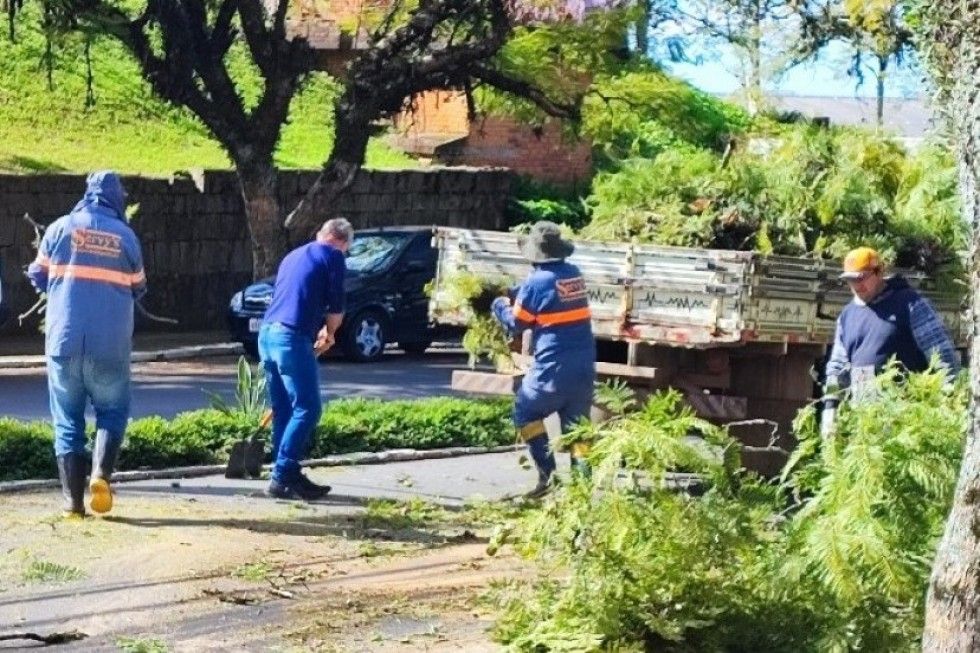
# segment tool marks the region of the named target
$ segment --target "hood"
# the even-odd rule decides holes
[[[888,297],[895,292],[910,288],[910,284],[900,275],[896,274],[885,279],[885,283],[883,288],[879,294],[868,303],[872,305]],[[859,298],[855,297],[854,301],[860,304],[865,305]]]
[[[892,292],[912,287],[905,278],[898,274],[896,274],[886,279],[885,286],[885,290]]]
[[[125,219],[126,197],[120,178],[114,171],[99,171],[88,175],[86,191],[81,201],[74,207],[73,213],[87,208],[97,206],[113,211],[121,219]]]

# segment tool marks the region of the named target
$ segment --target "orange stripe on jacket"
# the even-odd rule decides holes
[[[48,267],[50,264],[50,258],[47,256],[39,252],[34,262],[36,264],[42,267]]]
[[[591,310],[587,307],[582,308],[550,313],[542,313],[537,316],[537,322],[542,326],[551,326],[589,320],[591,319]]]
[[[533,323],[536,321],[536,316],[528,311],[522,306],[516,303],[513,309],[513,314],[515,318],[524,322]]]
[[[71,264],[50,264],[49,278],[53,279],[60,278],[72,278],[99,281],[121,286],[128,287],[142,283],[145,278],[144,272],[128,273],[91,266]]]

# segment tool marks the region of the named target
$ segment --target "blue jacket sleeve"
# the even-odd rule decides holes
[[[43,293],[47,292],[48,280],[48,274],[51,262],[50,258],[56,233],[60,228],[60,224],[57,222],[49,226],[45,231],[38,248],[38,253],[34,261],[28,266],[27,275],[32,284],[39,293]]]
[[[909,304],[910,324],[914,340],[925,357],[930,360],[935,356],[938,360],[939,367],[944,370],[949,378],[955,377],[960,370],[960,361],[957,353],[943,323],[926,298],[919,296]]]
[[[138,300],[146,293],[147,289],[146,277],[141,249],[141,245],[135,233],[131,233],[129,238],[125,240],[124,251],[125,259],[131,278],[132,291],[134,299]]]
[[[535,294],[534,288],[530,282],[526,282],[519,287],[516,292],[513,307],[506,298],[502,297],[495,300],[491,308],[495,317],[504,327],[511,336],[532,327],[536,320]]]
[[[345,311],[345,295],[344,284],[346,272],[346,267],[344,257],[339,251],[336,254],[331,256],[328,265],[328,271],[329,277],[327,291],[327,314],[343,314]]]

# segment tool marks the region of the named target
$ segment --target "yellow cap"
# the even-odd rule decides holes
[[[842,279],[854,279],[861,278],[865,273],[879,269],[881,266],[881,259],[877,251],[869,247],[859,247],[850,251],[844,259]]]

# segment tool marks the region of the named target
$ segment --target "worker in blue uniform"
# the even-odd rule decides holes
[[[534,268],[515,292],[512,305],[510,298],[498,297],[492,305],[493,314],[512,336],[528,329],[532,331],[533,364],[525,376],[516,397],[514,422],[522,439],[526,442],[538,472],[538,483],[526,496],[537,497],[547,494],[556,467],[555,458],[550,449],[544,419],[557,412],[563,432],[579,421],[588,418],[593,401],[596,354],[586,287],[579,269],[565,260],[574,250],[573,244],[563,239],[558,225],[543,221],[535,224],[522,244],[522,252]]]

